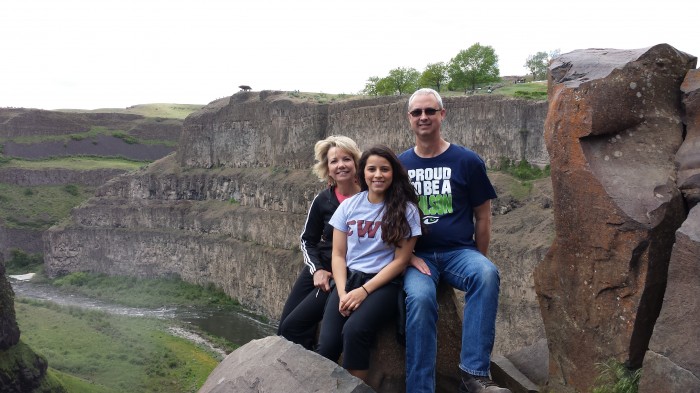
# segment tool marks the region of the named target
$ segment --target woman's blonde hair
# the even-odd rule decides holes
[[[326,180],[329,184],[333,184],[333,180],[330,176],[328,170],[328,151],[333,147],[340,149],[352,155],[356,170],[357,170],[358,162],[361,155],[361,152],[355,141],[348,137],[339,135],[333,135],[317,142],[314,149],[316,162],[313,167],[313,171],[322,182]]]

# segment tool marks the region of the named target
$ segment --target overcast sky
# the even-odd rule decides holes
[[[412,67],[421,72],[427,64],[448,60],[475,43],[493,47],[499,58],[500,75],[526,75],[524,64],[529,55],[558,49],[563,53],[586,48],[636,49],[663,43],[700,57],[700,0],[593,0],[581,1],[519,0],[461,1],[309,0],[1,0],[0,7],[0,106],[52,109],[67,108],[85,109],[125,107],[145,103],[180,103],[203,104],[235,93],[242,83],[256,90],[298,90],[307,92],[354,93],[361,91],[370,76],[386,76],[393,67]]]

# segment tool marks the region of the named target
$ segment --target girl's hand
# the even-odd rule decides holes
[[[421,258],[413,254],[410,258],[409,263],[412,266],[418,270],[422,273],[430,276],[431,274],[430,270],[425,261]]]
[[[354,311],[358,309],[363,301],[368,297],[368,293],[361,287],[353,290],[344,295],[340,298],[339,307],[339,311],[343,316],[347,317]]]
[[[313,279],[314,287],[322,290],[325,292],[330,292],[330,280],[332,277],[332,273],[328,271],[321,269],[317,269],[313,275]]]

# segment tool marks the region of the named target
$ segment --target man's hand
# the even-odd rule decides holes
[[[319,269],[314,272],[313,277],[314,287],[318,288],[326,292],[330,292],[330,280],[332,277],[332,273],[323,269]]]

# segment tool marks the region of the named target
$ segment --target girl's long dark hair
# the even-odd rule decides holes
[[[382,239],[385,243],[394,245],[398,247],[401,241],[407,237],[411,237],[411,229],[406,218],[407,204],[412,202],[417,208],[418,202],[418,198],[415,189],[411,183],[406,170],[392,150],[385,146],[381,145],[376,145],[363,152],[358,164],[359,167],[358,172],[359,180],[362,191],[368,190],[367,182],[365,178],[364,171],[369,157],[374,155],[384,158],[390,163],[393,172],[392,181],[385,194],[384,201],[384,213],[381,226],[382,232]],[[422,216],[420,221],[422,224]]]

